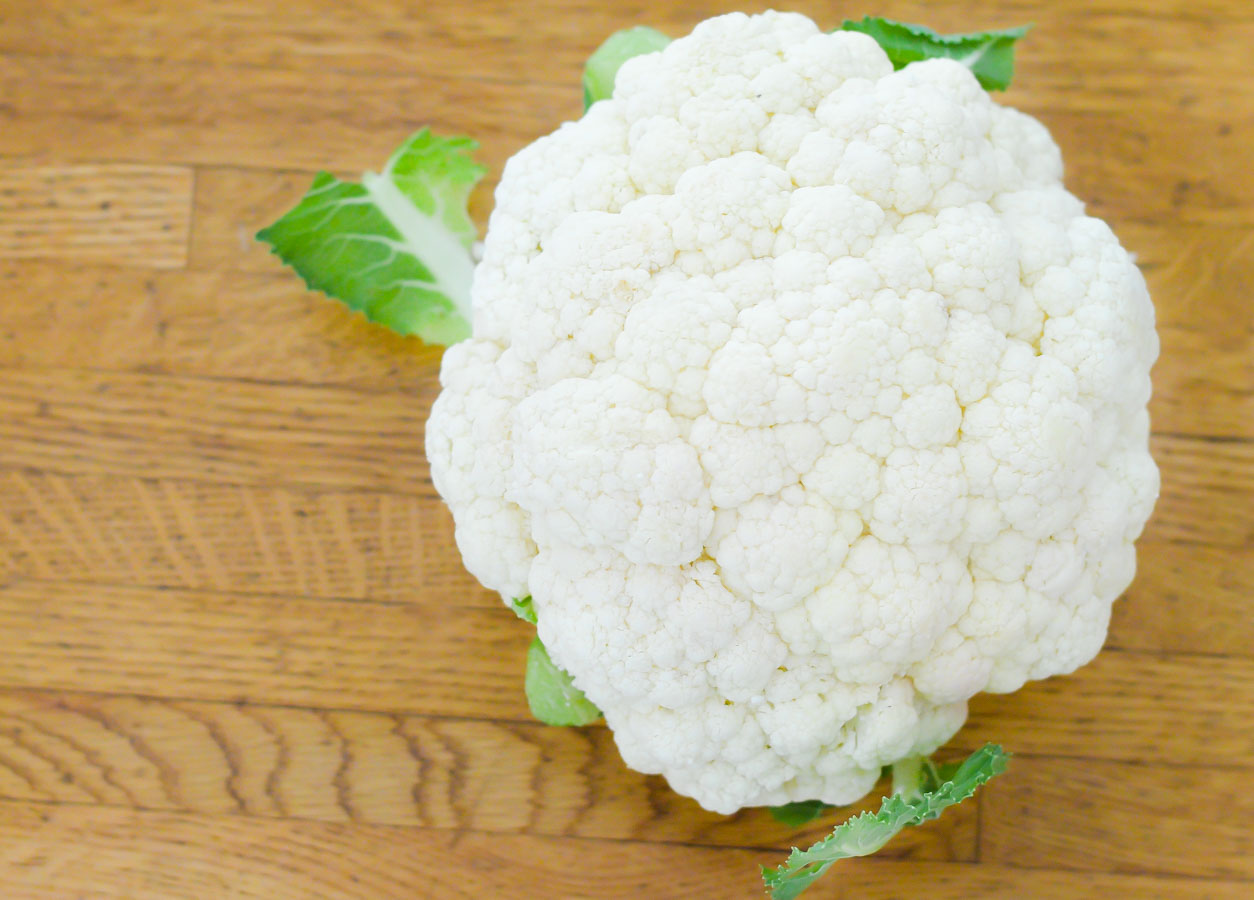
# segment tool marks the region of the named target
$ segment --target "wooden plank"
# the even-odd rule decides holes
[[[1180,433],[1254,437],[1254,315],[1246,299],[1254,289],[1254,233],[1247,229],[1182,227],[1172,224],[1145,225],[1127,222],[1118,227],[1122,243],[1137,256],[1155,305],[1162,352],[1152,372],[1154,390],[1150,417],[1156,430]]]
[[[193,174],[187,167],[110,164],[104,165],[42,166],[0,161],[0,259],[57,258],[79,263],[97,261],[159,269],[181,267],[186,261],[191,214]]]
[[[307,290],[271,258],[260,260],[267,275],[232,270],[214,258],[212,271],[156,271],[44,261],[0,262],[0,365],[39,367],[82,366],[109,370],[352,386],[373,392],[403,390],[435,378],[442,350],[375,326],[342,305]],[[1178,434],[1254,437],[1254,330],[1241,327],[1247,288],[1254,284],[1254,235],[1234,229],[1199,229],[1207,238],[1189,240],[1168,231],[1155,232],[1151,252],[1162,252],[1168,244],[1181,259],[1148,264],[1151,289],[1158,296],[1162,353],[1153,373],[1156,388],[1150,412],[1156,430]],[[1184,278],[1192,279],[1188,292],[1179,289]]]
[[[433,376],[419,381],[411,392],[363,392],[351,389],[51,368],[6,370],[0,382],[0,457],[5,465],[66,474],[108,474],[137,478],[186,479],[243,484],[314,485],[329,488],[376,490],[435,498],[423,449],[425,421],[439,386]],[[1148,533],[1157,539],[1194,541],[1216,546],[1246,547],[1254,540],[1254,443],[1203,439],[1161,433],[1152,439],[1151,448],[1162,472],[1162,493]]]
[[[226,271],[149,271],[109,266],[82,266],[69,262],[24,261],[0,266],[0,367],[71,367],[313,384],[342,384],[369,390],[410,391],[415,383],[435,379],[442,350],[369,323],[345,306],[308,291],[299,279],[275,270],[266,275]]]
[[[439,387],[434,377],[425,378],[409,392],[363,392],[349,389],[50,368],[5,370],[0,381],[0,457],[6,465],[72,473],[104,473],[140,477],[167,477],[255,484],[313,484],[329,487],[368,489],[434,497],[424,452],[424,424]]]
[[[1022,691],[1009,695],[980,694],[970,703],[970,720],[955,741],[966,748],[991,739],[1021,753],[1068,755],[1093,759],[1115,759],[1156,764],[1166,762],[1204,766],[1247,765],[1254,761],[1254,730],[1233,725],[1254,721],[1254,660],[1247,658],[1108,651],[1071,676],[1029,683]]]
[[[850,860],[846,869],[832,871],[829,880],[840,879],[844,886],[839,893],[831,893],[833,886],[824,881],[814,887],[812,897],[838,897],[842,900],[900,900],[904,897],[922,897],[961,900],[968,898],[1011,898],[1027,900],[1057,900],[1061,898],[1107,897],[1131,900],[1247,900],[1251,885],[1247,882],[1066,871],[1025,867],[1021,857],[1008,866],[985,863],[969,866],[958,863],[894,862],[882,864],[872,859]]]
[[[541,896],[583,900],[692,897],[761,898],[758,865],[777,861],[769,851],[695,847],[551,837],[274,820],[0,801],[0,885],[13,900],[63,900],[66,896],[136,900],[203,900],[216,897],[319,900],[366,897],[376,900],[410,900],[414,897],[454,897],[526,900]],[[843,862],[815,889],[815,895],[850,900],[876,900],[923,895],[940,900],[1013,897],[1026,899],[1097,895],[1133,899],[1188,900],[1203,897],[1225,900],[1248,897],[1249,882],[1161,878],[913,860],[856,859]]]
[[[744,810],[731,817],[711,813],[669,790],[661,780],[625,769],[608,730],[552,728],[536,723],[514,723],[71,694],[3,691],[0,695],[0,795],[10,799],[65,803],[100,803],[149,809],[464,829],[779,849],[812,843],[859,808],[841,809],[802,829],[785,828],[764,809]],[[888,856],[946,860],[975,859],[976,804],[964,804],[927,829],[910,829],[884,851]]]
[[[982,862],[971,867],[958,863],[894,862],[882,864],[876,859],[849,860],[848,868],[832,871],[829,880],[839,879],[845,887],[838,890],[825,881],[814,887],[812,896],[841,898],[845,900],[900,900],[904,897],[922,897],[958,900],[969,898],[1011,898],[1027,900],[1056,900],[1062,898],[1109,897],[1127,900],[1248,900],[1251,885],[1247,882],[1066,871],[1025,867],[1023,861],[1039,859],[1037,855],[1027,855],[1006,866]]]
[[[91,58],[0,55],[0,155],[69,161],[113,159],[141,162],[258,166],[283,169],[378,170],[403,138],[424,124],[442,133],[471,133],[484,145],[479,157],[498,173],[506,159],[523,144],[582,114],[581,94],[577,85],[560,88],[532,81],[483,82],[450,80],[408,68],[398,75],[356,75],[328,69],[305,71],[249,67],[219,68]]]
[[[1254,879],[1254,859],[1250,844],[1254,805],[1249,792],[1240,788],[1254,773],[1248,769],[1146,766],[1081,759],[1055,759],[1028,757],[987,787],[981,837],[982,858],[993,862],[1021,864],[1025,860],[1048,858],[1063,867],[1109,872],[1165,873],[1191,876]],[[1199,896],[1205,896],[1205,885],[1198,884]]]
[[[195,196],[195,213],[190,237],[189,264],[196,268],[219,271],[235,269],[273,274],[285,270],[266,244],[255,240],[256,232],[272,222],[293,206],[310,187],[313,179],[311,173],[260,169],[243,169],[203,166],[198,168]],[[357,178],[361,173],[349,172],[346,177]]]
[[[231,897],[252,900],[358,898],[409,900],[414,897],[527,898],[542,896],[581,898],[633,898],[641,896],[691,896],[708,890],[720,897],[750,897],[760,893],[757,866],[763,851],[683,847],[412,828],[408,829],[260,819],[237,816],[199,816],[114,809],[0,802],[0,884],[7,898],[125,898],[129,900],[201,900]]]
[[[1149,539],[1138,543],[1138,574],[1127,595],[1114,605],[1108,646],[1152,651],[1183,652],[1248,656],[1254,653],[1254,621],[1250,606],[1254,593],[1254,546],[1222,548]]]
[[[182,698],[528,720],[530,715],[523,693],[522,673],[530,630],[503,607],[492,609],[208,593],[60,583],[17,581],[0,589],[0,686],[73,690],[89,685],[94,690]]]
[[[0,471],[0,579],[17,576],[48,580],[75,578],[104,583],[315,597],[498,607],[500,597],[481,588],[463,568],[454,546],[452,521],[442,504],[413,497],[371,492],[306,491],[263,485],[237,485],[105,476],[68,477],[49,473]]]
[[[529,721],[522,689],[522,663],[529,632],[507,610],[301,599],[17,581],[0,590],[0,686],[31,689],[76,690],[87,684],[102,692],[148,694],[167,698],[276,704]],[[972,701],[970,723],[957,739],[959,747],[994,739],[1022,752],[1185,763],[1241,764],[1254,757],[1254,733],[1225,725],[1254,719],[1254,659],[1109,651],[1071,677],[1034,682],[1013,696],[980,695]]]
[[[1160,469],[1162,480],[1161,496],[1145,533],[1157,539],[1194,541],[1213,546],[1249,548],[1254,540],[1254,443],[1238,441],[1181,439],[1171,435],[1156,435],[1151,438],[1151,451]]]
[[[346,383],[372,388],[407,385],[437,368],[440,349],[398,337],[305,290],[251,235],[256,226],[277,216],[307,187],[307,177],[267,171],[208,169],[198,177],[197,210],[192,240],[192,264],[215,272],[141,273],[110,268],[65,268],[64,264],[26,263],[0,267],[0,287],[13,301],[0,308],[0,365],[74,365],[304,382]],[[1254,235],[1243,229],[1197,227],[1182,229],[1130,225],[1124,242],[1139,255],[1157,303],[1162,352],[1154,371],[1155,389],[1152,412],[1157,430],[1183,434],[1254,437],[1254,336],[1243,299],[1254,283]],[[222,269],[273,274],[273,279],[241,277]]]
[[[0,576],[52,580],[72,577],[92,582],[332,598],[496,607],[499,598],[481,588],[463,569],[454,549],[451,519],[441,504],[409,496],[100,476],[64,476],[53,473],[9,471],[0,474]],[[1254,644],[1254,623],[1248,615],[1249,598],[1254,595],[1254,549],[1212,547],[1150,537],[1139,542],[1139,572],[1128,597],[1116,604],[1109,644],[1130,649],[1249,655]]]
[[[1129,222],[1164,222],[1240,225],[1247,222],[1254,204],[1254,179],[1238,176],[1231,184],[1223,181],[1233,147],[1228,138],[1240,132],[1247,141],[1254,130],[1254,115],[1235,121],[1213,121],[1187,114],[1162,113],[1161,119],[1128,110],[1099,113],[1060,112],[1025,101],[1022,110],[1039,118],[1050,130],[1063,155],[1066,169],[1065,186],[1085,203],[1089,214],[1106,219],[1118,229]],[[1173,144],[1183,156],[1175,158],[1158,152],[1155,148]],[[1176,164],[1175,159],[1188,159],[1187,167]],[[1159,188],[1148,192],[1144,185],[1153,183]]]
[[[383,74],[423,70],[453,78],[504,80],[519,71],[560,84],[575,85],[585,60],[599,42],[619,28],[646,23],[679,37],[704,17],[727,11],[758,12],[772,3],[725,0],[694,7],[656,5],[646,8],[570,0],[523,6],[499,0],[461,4],[426,4],[420,14],[387,0],[342,5],[326,0],[303,4],[301,16],[286,16],[277,0],[247,4],[190,2],[176,12],[135,0],[82,7],[62,1],[14,0],[13,16],[0,23],[0,52],[105,57],[213,65],[270,66],[315,71],[326,69]],[[1031,0],[1010,0],[976,22],[964,5],[939,6],[922,2],[885,2],[876,11],[904,21],[924,22],[942,31],[969,31],[975,26],[1036,22],[1036,27],[1019,52],[1016,81],[1020,91],[1055,102],[1106,110],[1121,105],[1167,107],[1184,101],[1230,110],[1233,97],[1250,98],[1245,88],[1251,71],[1248,53],[1254,34],[1248,11],[1228,2],[1106,2],[1097,7],[1082,0],[1045,4]],[[834,27],[841,13],[820,0],[796,0],[787,8],[808,14],[821,26]],[[1117,48],[1137,47],[1137,66],[1129,66]],[[1173,41],[1161,41],[1165,18],[1170,22]],[[1206,46],[1205,65],[1195,48]],[[418,46],[430,48],[429,53],[414,55]],[[570,21],[581,23],[573,34]]]
[[[406,76],[352,74],[329,69],[305,71],[248,67],[204,67],[124,60],[0,55],[0,126],[0,155],[61,160],[113,158],[168,163],[358,170],[380,166],[403,137],[425,123],[438,131],[470,133],[483,143],[482,158],[495,172],[517,148],[580,114],[579,90],[574,82],[560,87],[529,80],[490,82],[438,78],[418,73]],[[1233,114],[1162,110],[1149,114],[1122,101],[1111,110],[1086,111],[1025,96],[1022,108],[1042,117],[1064,149],[1071,187],[1098,214],[1115,220],[1249,225],[1254,204],[1254,179],[1241,177],[1248,147],[1254,140],[1254,118],[1242,104]],[[1164,145],[1174,148],[1170,155],[1152,151]]]

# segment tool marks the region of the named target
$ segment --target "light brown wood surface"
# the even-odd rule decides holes
[[[438,350],[390,335],[301,288],[250,236],[297,199],[318,167],[346,174],[377,165],[416,126],[476,135],[494,172],[522,144],[579,114],[581,62],[613,29],[647,22],[677,35],[708,14],[762,4],[351,0],[7,1],[0,5],[0,899],[16,898],[715,898],[760,896],[756,866],[820,835],[847,810],[794,832],[757,809],[721,818],[622,766],[606,728],[550,729],[531,721],[520,685],[528,631],[462,570],[422,452],[423,423],[437,388]],[[1254,8],[1241,0],[1087,0],[924,3],[886,0],[873,9],[790,3],[827,25],[870,11],[951,31],[1035,21],[1006,100],[1042,118],[1064,149],[1068,185],[1136,251],[1157,306],[1162,346],[1151,410],[1163,495],[1140,546],[1139,578],[1116,608],[1106,651],[1078,674],[976,701],[953,754],[996,739],[1019,753],[1009,772],[970,803],[902,836],[875,859],[849,861],[809,897],[1254,898],[1254,397]],[[490,180],[472,203],[481,224],[491,206]]]

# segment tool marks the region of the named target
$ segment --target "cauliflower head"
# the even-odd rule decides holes
[[[1152,307],[1140,271],[1109,229],[1062,187],[1060,151],[1035,119],[994,103],[964,66],[946,59],[895,70],[873,39],[855,32],[824,33],[800,14],[712,18],[661,51],[625,63],[612,96],[508,161],[473,284],[473,337],[447,350],[426,439],[434,483],[451,508],[465,565],[504,599],[531,596],[548,653],[603,712],[626,762],[718,812],[815,798],[838,805],[865,795],[886,763],[935,750],[961,726],[970,696],[1070,671],[1091,659],[1103,644],[1112,603],[1134,576],[1134,545],[1158,494],[1158,473],[1148,451],[1149,370],[1158,352]]]

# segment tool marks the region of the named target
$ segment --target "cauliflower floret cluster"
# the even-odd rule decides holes
[[[470,571],[505,598],[531,596],[548,653],[603,712],[626,762],[717,811],[811,799],[843,804],[865,795],[886,763],[935,750],[962,725],[969,697],[1076,669],[1101,648],[1112,604],[1134,575],[1134,543],[1158,495],[1157,471],[1148,453],[1149,370],[1158,352],[1152,307],[1139,271],[1110,231],[1061,186],[1061,155],[1042,124],[993,101],[964,66],[944,59],[894,69],[872,38],[853,32],[824,33],[799,14],[712,18],[661,52],[626,62],[610,99],[518,153],[506,166],[473,289],[474,337],[448,350],[426,440],[434,481],[455,516],[457,542]]]

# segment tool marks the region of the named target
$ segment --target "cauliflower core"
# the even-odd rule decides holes
[[[844,804],[865,795],[886,763],[935,750],[961,726],[969,697],[1076,669],[1100,650],[1112,605],[1134,574],[1134,543],[1157,497],[1157,471],[1147,451],[1149,370],[1158,352],[1152,307],[1139,271],[1108,228],[1062,187],[1060,151],[1037,120],[994,103],[966,68],[946,59],[913,64],[897,73],[872,38],[852,32],[823,33],[799,14],[713,18],[660,53],[632,59],[619,70],[614,96],[516,154],[506,166],[473,288],[473,337],[447,351],[426,438],[434,483],[451,508],[467,568],[504,598],[531,596],[549,655],[603,712],[628,766],[667,777],[674,789],[717,811],[811,799]]]

